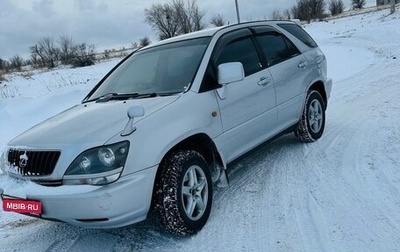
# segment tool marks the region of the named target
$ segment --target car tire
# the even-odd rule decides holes
[[[306,99],[305,104],[301,118],[294,132],[297,138],[304,142],[313,142],[319,139],[322,135],[324,131],[325,125],[325,107],[324,102],[319,92],[315,90],[312,90],[308,92]]]
[[[206,223],[210,214],[212,202],[212,185],[210,173],[207,163],[199,152],[191,150],[186,150],[182,151],[178,151],[169,156],[160,165],[161,173],[156,185],[155,208],[157,217],[162,227],[170,233],[183,236],[193,234],[201,230]]]

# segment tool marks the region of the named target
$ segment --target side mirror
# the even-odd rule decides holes
[[[230,83],[237,82],[243,80],[245,76],[244,71],[244,69],[242,63],[238,62],[233,62],[229,63],[225,63],[218,66],[218,83],[221,85],[225,85]]]
[[[141,106],[133,106],[129,108],[127,112],[127,117],[128,115],[129,120],[125,127],[121,133],[121,136],[127,136],[133,133],[136,129],[136,128],[137,127],[133,126],[134,120],[135,117],[139,117],[144,116],[145,112],[143,107]]]
[[[133,106],[128,109],[127,114],[130,119],[133,119],[135,117],[139,117],[143,116],[145,112],[144,113],[144,108],[141,106]]]

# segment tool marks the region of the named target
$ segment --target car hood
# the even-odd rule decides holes
[[[134,106],[142,106],[145,112],[144,116],[135,118],[134,123],[140,121],[178,99],[179,95],[174,96],[127,100],[125,101],[112,101],[97,103],[95,102],[80,104],[56,115],[29,129],[9,142],[9,146],[22,146],[30,148],[56,148],[64,145],[79,144],[94,144],[101,145],[114,136],[120,133],[125,127],[129,119],[127,115],[128,109]]]

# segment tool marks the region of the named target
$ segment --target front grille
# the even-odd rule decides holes
[[[26,176],[44,176],[51,175],[60,156],[60,151],[37,151],[14,149],[10,149],[8,152],[8,161],[11,166],[14,167],[16,172],[21,175]]]

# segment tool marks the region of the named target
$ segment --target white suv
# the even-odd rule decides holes
[[[325,127],[325,112],[333,81],[328,79],[326,58],[312,38],[296,23],[289,21],[264,21],[239,24],[201,31],[169,39],[141,49],[130,55],[109,72],[81,103],[37,125],[10,141],[3,156],[2,169],[10,181],[0,186],[4,210],[22,213],[46,219],[61,221],[84,227],[97,228],[110,228],[128,225],[145,219],[150,210],[154,209],[162,226],[172,234],[187,235],[198,231],[206,224],[212,204],[213,185],[228,186],[228,181],[225,171],[228,163],[262,143],[281,134],[294,132],[301,141],[310,142],[320,139]]]

